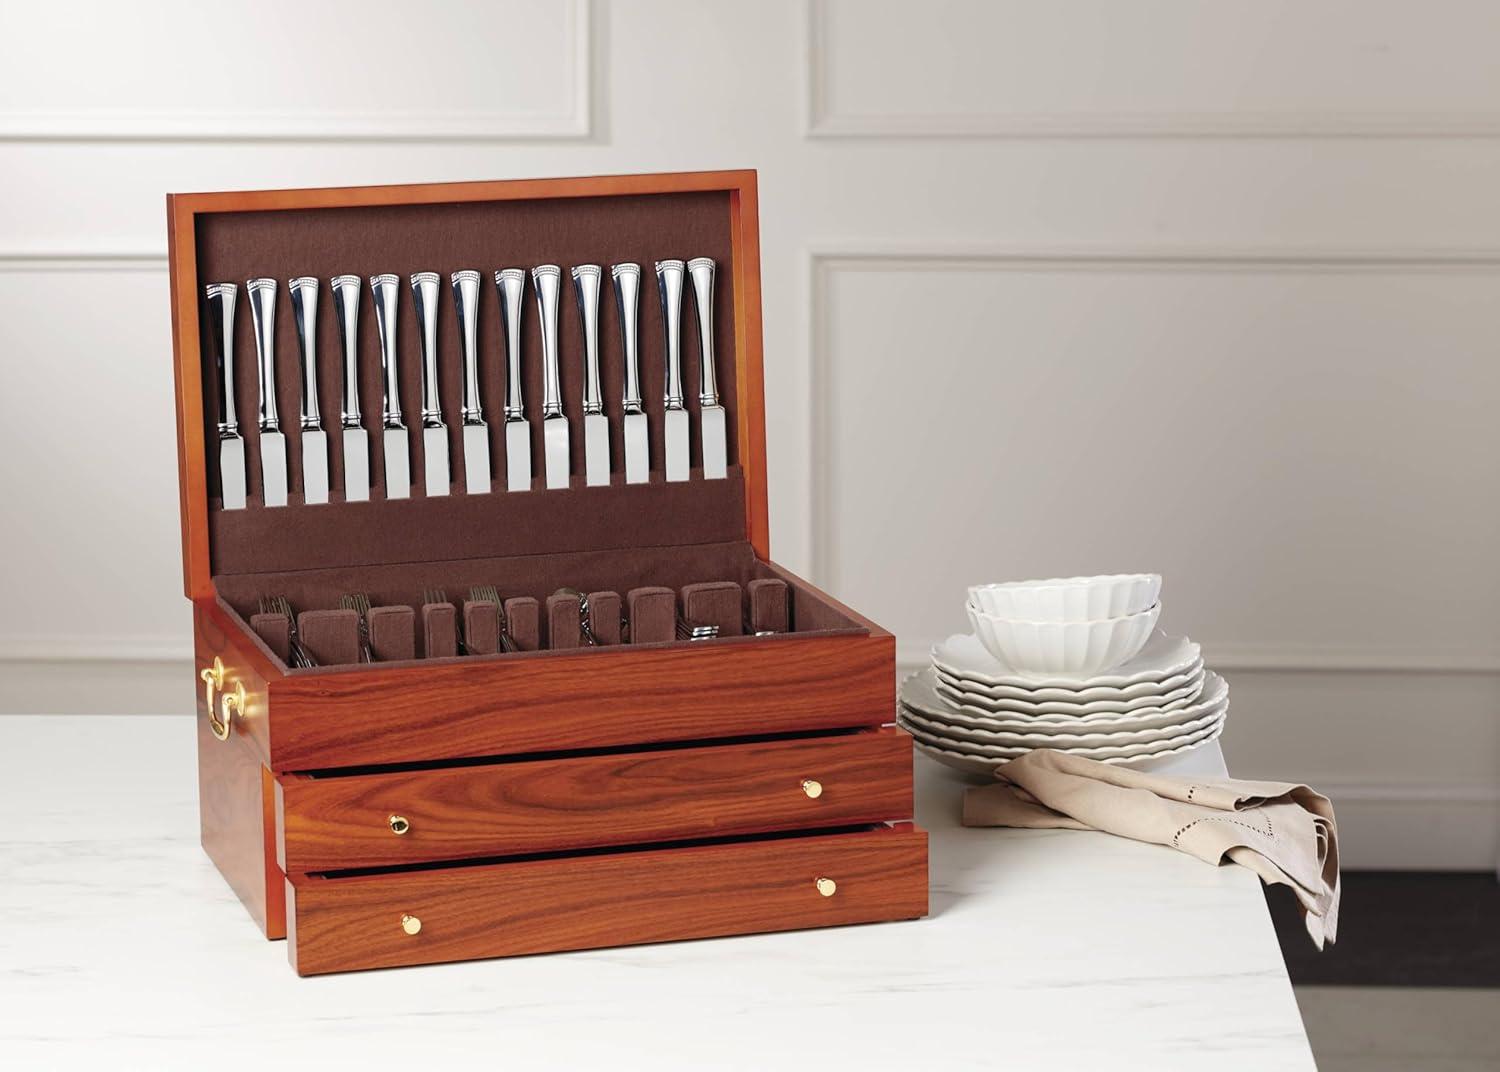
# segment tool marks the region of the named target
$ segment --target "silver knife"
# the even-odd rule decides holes
[[[368,436],[361,423],[359,397],[358,324],[361,280],[358,276],[345,274],[333,278],[331,284],[334,295],[343,354],[342,371],[341,422],[344,464],[344,501],[367,501],[370,497],[369,452]]]
[[[627,483],[643,483],[649,480],[649,461],[647,419],[643,406],[640,385],[637,341],[638,301],[640,266],[634,263],[622,263],[611,267],[621,328],[624,365],[623,406],[623,433],[625,456],[625,478]]]
[[[430,497],[449,495],[452,477],[447,432],[442,417],[439,393],[437,341],[437,323],[440,280],[438,273],[429,271],[412,274],[410,280],[421,346],[421,381],[422,403],[421,416],[425,461],[425,494]]]
[[[206,287],[209,315],[209,324],[218,388],[218,416],[217,431],[219,444],[220,494],[223,509],[243,509],[246,505],[246,479],[244,442],[238,431],[234,392],[234,329],[237,289],[235,283],[214,283]]]
[[[275,366],[275,315],[277,284],[273,278],[257,278],[246,282],[255,330],[260,400],[259,420],[263,491],[263,501],[266,508],[287,506],[288,478],[288,462],[285,437],[281,429],[277,406]]]
[[[303,465],[303,494],[305,504],[323,504],[329,501],[328,443],[326,432],[322,429],[317,392],[317,365],[316,342],[319,280],[315,277],[299,277],[289,281],[288,285],[297,330],[302,386],[301,419],[301,434]]]
[[[568,488],[570,475],[568,422],[562,407],[558,339],[558,309],[561,269],[551,264],[533,268],[532,277],[538,307],[543,355],[543,436],[546,488]]]
[[[693,284],[700,342],[700,426],[703,473],[705,478],[725,478],[727,474],[727,452],[726,413],[720,402],[716,382],[714,343],[713,302],[715,263],[711,258],[699,257],[688,262],[687,268]]]
[[[508,268],[495,272],[495,281],[505,328],[507,384],[504,417],[507,470],[507,487],[511,492],[530,490],[532,479],[529,424],[525,418],[522,391],[521,368],[521,323],[526,272],[520,268]]]
[[[491,490],[491,463],[487,425],[483,418],[479,384],[479,355],[477,345],[477,327],[480,274],[475,270],[461,270],[450,275],[455,307],[460,330],[462,381],[462,409],[461,413],[467,494],[485,494]]]
[[[598,333],[598,307],[601,270],[599,265],[576,265],[571,272],[581,319],[584,345],[583,421],[586,483],[591,486],[608,485],[610,481],[610,467],[607,417],[604,413],[599,364]]]
[[[666,365],[664,426],[665,448],[665,476],[667,481],[686,481],[689,476],[689,418],[683,399],[680,336],[680,316],[684,263],[680,260],[657,261],[656,270],[664,324]]]
[[[383,431],[382,441],[385,466],[386,499],[410,498],[411,482],[409,461],[408,432],[402,420],[399,395],[397,317],[400,281],[395,274],[383,274],[369,278],[374,299],[380,344],[384,395],[382,421]]]

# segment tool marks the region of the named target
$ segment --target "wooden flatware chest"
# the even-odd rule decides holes
[[[920,917],[927,912],[927,835],[912,824],[911,740],[893,725],[894,637],[771,561],[769,552],[756,177],[746,171],[168,196],[185,591],[194,607],[202,845],[268,938],[287,937],[291,963],[304,974]]]

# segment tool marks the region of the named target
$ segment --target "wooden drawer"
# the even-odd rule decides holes
[[[474,857],[510,855],[846,825],[909,818],[912,813],[911,739],[901,730],[886,728],[835,735],[544,759],[517,758],[504,762],[373,774],[279,775],[276,780],[277,859],[287,873],[389,866]]]
[[[618,850],[585,855],[335,876],[291,875],[287,887],[289,956],[299,975],[910,918],[925,915],[928,905],[926,833],[908,823],[833,834],[792,835],[634,851]]]

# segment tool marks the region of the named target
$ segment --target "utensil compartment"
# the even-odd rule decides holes
[[[520,758],[410,769],[278,775],[275,790],[278,864],[287,873],[411,864],[421,862],[846,825],[912,815],[911,738],[894,727],[797,738],[780,738],[541,758]]]
[[[922,917],[928,909],[926,832],[904,822],[819,833],[708,841],[671,847],[647,847],[393,870],[293,875],[287,879],[288,953],[300,975]]]

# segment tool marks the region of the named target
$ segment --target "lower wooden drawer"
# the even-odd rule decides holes
[[[908,818],[912,815],[911,738],[893,727],[827,736],[505,762],[386,773],[329,776],[279,775],[276,788],[277,856],[285,873],[403,865],[440,860],[508,855],[844,825]]]
[[[289,956],[301,975],[921,917],[928,910],[927,833],[907,823],[836,833],[789,835],[659,848],[337,876],[291,875],[287,885]]]

